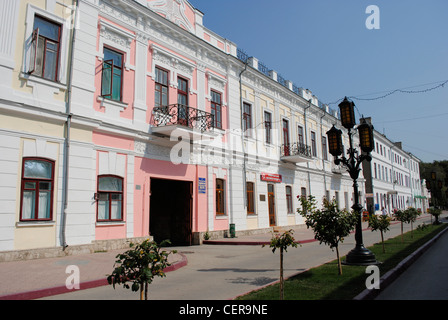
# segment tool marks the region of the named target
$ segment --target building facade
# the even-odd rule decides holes
[[[380,214],[385,209],[387,213],[391,214],[396,210],[401,210],[411,207],[418,209],[425,213],[428,207],[427,198],[423,189],[423,185],[420,178],[419,163],[421,162],[416,156],[402,149],[402,142],[393,142],[384,135],[374,130],[375,148],[372,153],[372,161],[363,163],[366,185],[367,199],[366,206],[370,213]]]
[[[206,231],[213,237],[224,236],[234,229],[236,233],[265,232],[277,227],[303,224],[302,218],[297,214],[298,196],[314,195],[321,204],[323,197],[338,199],[339,207],[349,209],[353,204],[353,183],[344,168],[335,166],[327,147],[326,132],[334,125],[341,127],[337,112],[322,104],[310,91],[299,88],[239,49],[236,45],[203,26],[203,13],[184,0],[77,0],[4,0],[0,6],[2,18],[0,64],[4,76],[0,80],[0,147],[1,151],[0,184],[2,203],[0,210],[0,252],[53,248],[67,250],[78,247],[101,250],[125,245],[127,240],[151,237],[157,241],[169,239],[176,245],[200,244]],[[394,172],[380,175],[387,181],[415,165],[399,165],[390,159],[403,152],[384,142],[391,154],[390,158],[374,157],[375,166]],[[420,183],[418,170],[404,177],[404,186],[396,185],[398,196],[389,203],[405,205],[416,198],[398,188]],[[378,202],[393,188],[379,186],[378,171],[374,179]],[[367,200],[362,174],[359,183],[362,204]],[[415,156],[409,163],[419,163]]]

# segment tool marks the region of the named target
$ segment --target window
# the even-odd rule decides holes
[[[272,120],[272,116],[270,112],[266,112],[265,110],[264,115],[265,133],[265,141],[267,144],[271,144],[271,138]]]
[[[123,68],[123,54],[107,48],[105,47],[103,51],[104,55],[103,65],[102,72],[102,78],[101,95],[105,98],[118,101],[122,101],[122,90]]]
[[[327,146],[326,137],[322,136],[322,156],[324,160],[328,160],[327,150]]]
[[[315,132],[311,131],[311,143],[312,151],[312,155],[316,157],[317,156],[316,143],[316,136]]]
[[[255,214],[254,189],[254,183],[252,182],[248,182],[246,183],[247,201],[247,213],[248,215],[252,215]]]
[[[286,186],[286,195],[287,209],[287,213],[289,214],[293,213],[292,193],[292,189],[291,186]]]
[[[53,188],[54,190],[54,162],[49,160],[44,159],[24,158],[23,162],[22,175],[21,208],[20,221],[52,220]]]
[[[221,94],[214,91],[212,91],[211,94],[211,112],[214,116],[214,121],[215,128],[223,129],[222,128],[222,113],[221,98]]]
[[[304,143],[303,127],[302,126],[298,126],[298,141],[300,144],[304,144]]]
[[[306,199],[307,195],[306,190],[306,188],[302,187],[301,190],[301,197]]]
[[[98,221],[123,221],[123,216],[122,212],[123,210],[123,179],[119,177],[113,176],[98,176],[98,192],[97,196],[98,216]]]
[[[159,68],[156,68],[155,71],[156,75],[155,80],[155,107],[166,106],[168,106],[168,72]]]
[[[29,73],[31,73],[37,76],[53,81],[57,81],[60,49],[61,26],[43,18],[35,15],[32,39],[31,50],[31,60]]]
[[[243,130],[246,136],[251,136],[252,121],[251,118],[251,105],[246,103],[243,103]]]
[[[216,179],[216,215],[225,215],[225,181],[222,179]]]

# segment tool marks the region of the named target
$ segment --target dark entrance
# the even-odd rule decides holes
[[[154,239],[158,243],[164,240],[170,240],[173,245],[192,245],[192,182],[160,179],[151,179],[150,214],[150,234]]]

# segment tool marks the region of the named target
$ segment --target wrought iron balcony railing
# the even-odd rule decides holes
[[[175,104],[166,106],[156,107],[153,110],[153,125],[157,127],[167,126],[172,125],[179,125],[198,130],[202,132],[209,131],[214,128],[214,116],[213,114],[184,105],[180,104]]]
[[[312,154],[311,147],[302,143],[296,142],[297,143],[287,144],[283,144],[281,147],[281,155],[282,157],[293,156],[300,156],[308,158],[312,158]]]

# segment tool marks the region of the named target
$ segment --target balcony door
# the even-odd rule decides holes
[[[283,119],[282,122],[283,138],[284,152],[284,156],[289,156],[290,154],[289,134],[289,125],[288,120]]]
[[[177,90],[178,94],[178,124],[185,125],[183,126],[187,126],[189,125],[188,116],[188,81],[182,78],[178,78],[178,86]]]

